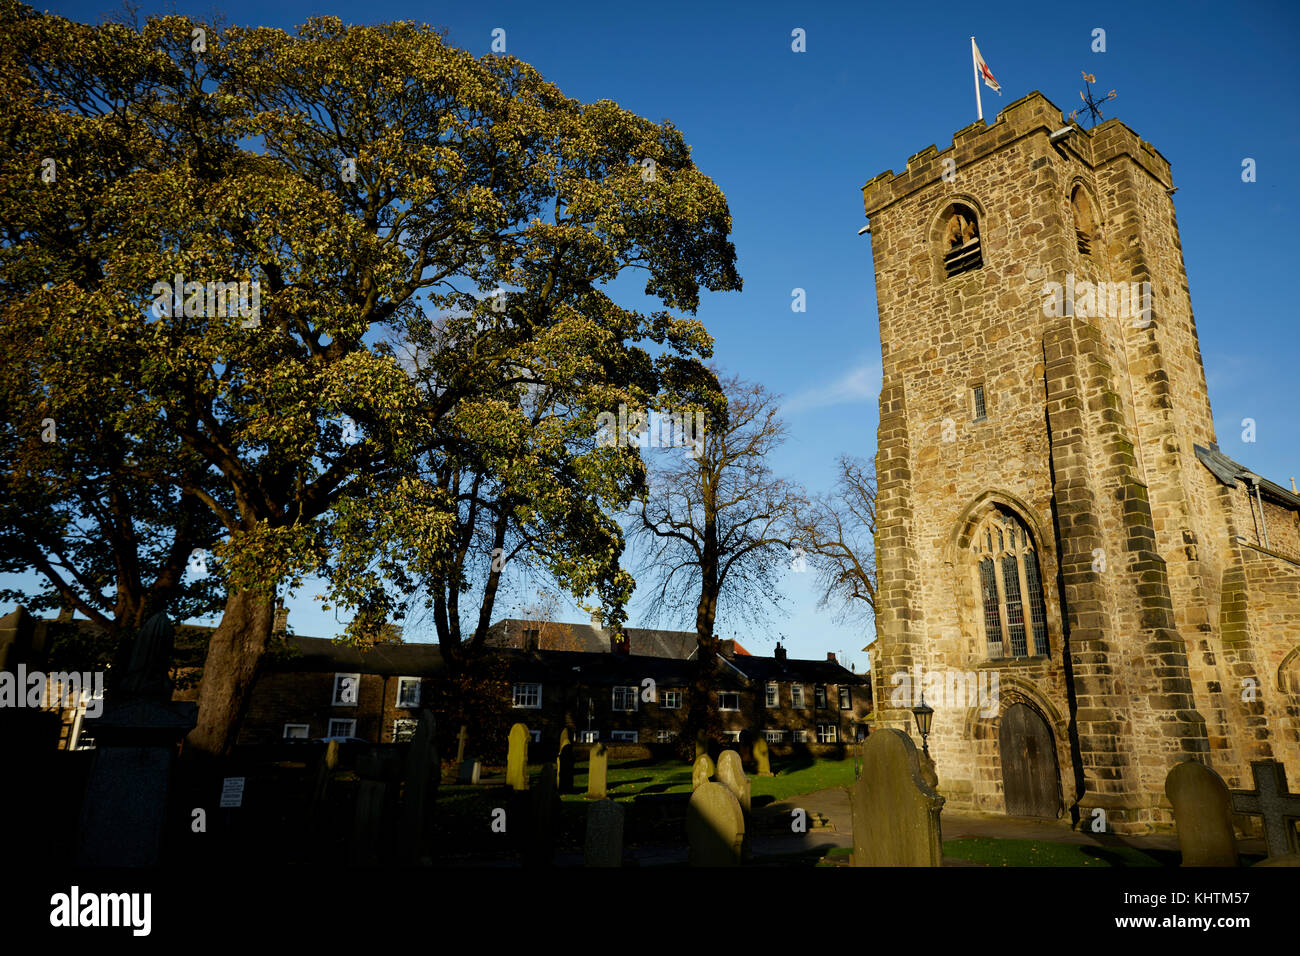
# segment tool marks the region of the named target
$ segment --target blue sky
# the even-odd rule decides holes
[[[1300,472],[1300,416],[1294,412],[1300,349],[1291,276],[1300,239],[1285,209],[1283,188],[1298,156],[1299,8],[1296,4],[1104,3],[1059,6],[1039,3],[816,4],[587,3],[255,3],[142,3],[141,16],[168,11],[202,17],[217,9],[231,22],[291,28],[311,14],[333,14],[350,23],[412,19],[447,28],[451,43],[476,53],[488,52],[495,27],[506,30],[507,52],[531,63],[567,95],[585,101],[606,98],[655,121],[669,119],[684,132],[698,166],[721,186],[730,203],[743,293],[706,294],[698,315],[715,338],[717,363],[784,396],[790,440],[772,466],[816,491],[828,486],[839,454],[874,456],[880,359],[869,237],[855,234],[864,223],[860,186],[929,145],[948,146],[954,132],[976,119],[969,42],[972,33],[1004,93],[983,89],[985,118],[1034,89],[1067,112],[1079,105],[1080,71],[1095,73],[1099,90],[1118,89],[1120,98],[1106,108],[1154,145],[1172,163],[1177,215],[1220,445],[1226,453],[1286,487]],[[767,654],[780,633],[794,657],[820,657],[835,649],[863,667],[863,629],[838,626],[816,606],[811,574],[786,576],[791,614],[773,619],[770,635],[737,634],[752,651]],[[296,633],[330,637],[340,629],[332,614],[312,606],[309,593],[290,606]],[[117,9],[100,1],[51,4],[50,12],[93,23]],[[806,289],[807,312],[790,311],[793,288]],[[1241,420],[1256,420],[1256,442],[1243,444]],[[806,31],[806,53],[790,49],[795,27]],[[1257,181],[1242,182],[1242,161],[1255,159]],[[1106,52],[1091,51],[1096,28],[1105,30]]]

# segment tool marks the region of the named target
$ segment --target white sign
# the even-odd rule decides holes
[[[224,779],[220,803],[220,808],[241,807],[246,777],[233,777]]]

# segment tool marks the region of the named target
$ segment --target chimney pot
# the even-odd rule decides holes
[[[837,663],[836,653],[832,652],[827,652],[827,660],[833,663]]]

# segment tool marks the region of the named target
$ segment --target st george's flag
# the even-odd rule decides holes
[[[972,38],[972,49],[977,75],[983,80],[984,84],[1000,94],[1000,87],[984,59],[980,53],[973,37]]]

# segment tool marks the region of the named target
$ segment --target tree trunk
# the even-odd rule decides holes
[[[200,687],[198,725],[187,737],[187,750],[210,756],[224,756],[232,749],[248,705],[260,662],[268,645],[274,622],[274,593],[268,592],[244,591],[228,595],[225,610],[219,626],[210,639]]]

